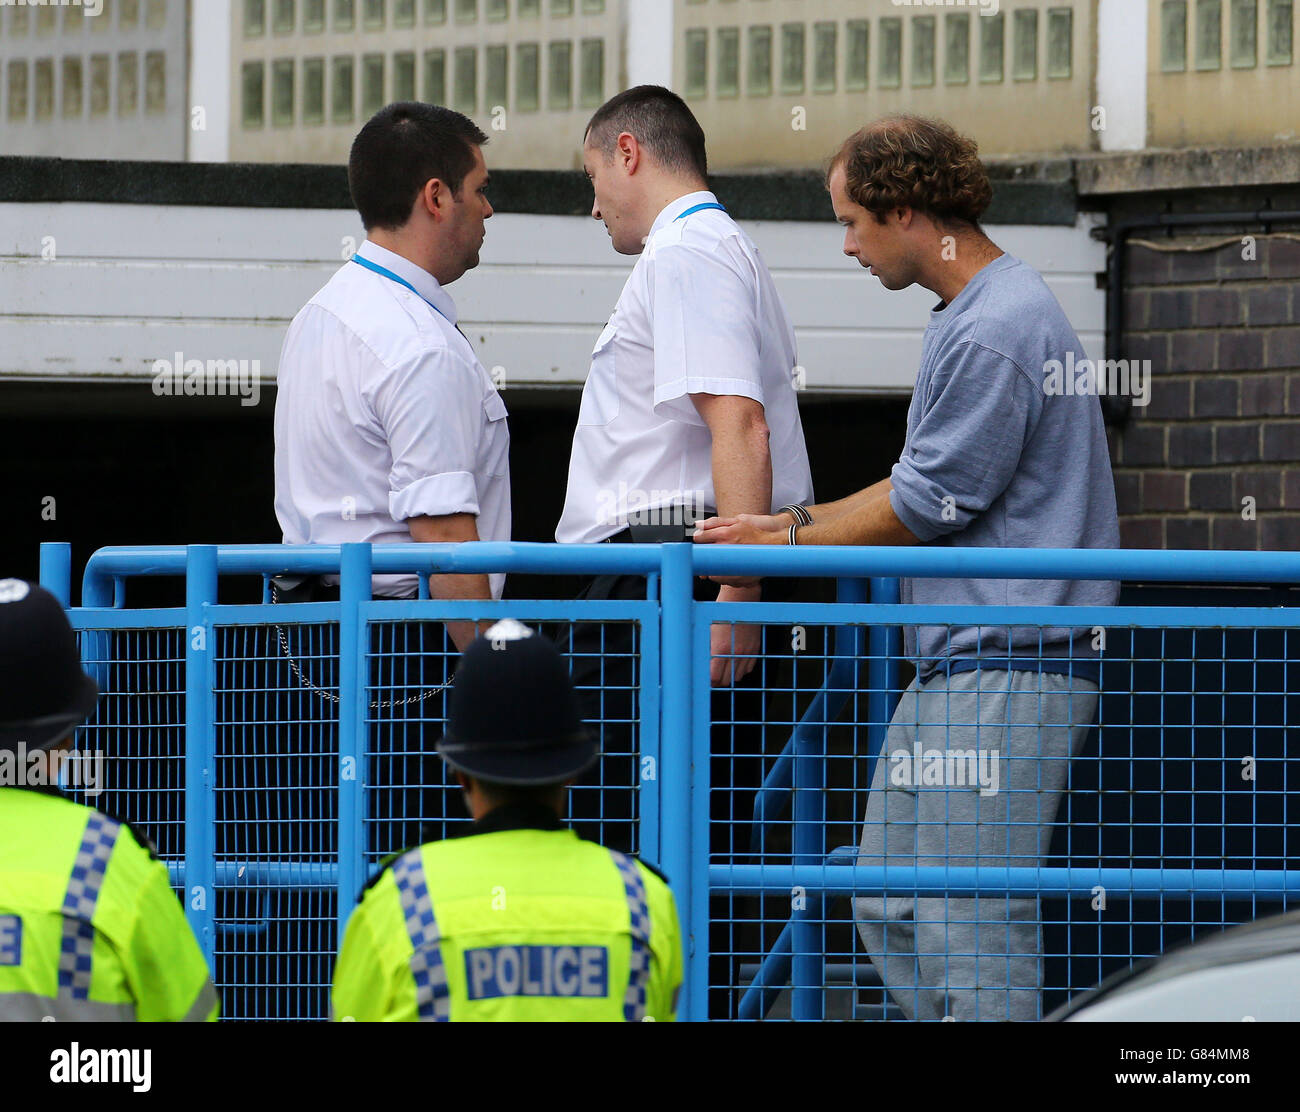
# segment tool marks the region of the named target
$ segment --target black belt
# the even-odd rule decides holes
[[[605,539],[603,543],[679,543],[692,541],[696,528],[696,520],[681,522],[667,524],[630,522],[625,529]],[[699,520],[717,516],[716,510],[705,510]]]

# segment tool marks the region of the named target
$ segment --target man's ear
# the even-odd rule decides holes
[[[634,174],[639,167],[641,159],[641,153],[638,140],[630,132],[623,132],[618,137],[616,144],[616,154],[629,174]]]
[[[426,182],[416,202],[416,207],[421,208],[436,220],[445,219],[447,214],[447,207],[451,199],[450,192],[442,181],[435,177]]]

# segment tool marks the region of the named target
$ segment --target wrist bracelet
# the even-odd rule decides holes
[[[788,536],[788,544],[792,546],[797,545],[797,531],[801,524],[797,522],[790,525]]]
[[[805,526],[813,524],[813,520],[810,514],[803,506],[790,505],[786,505],[777,510],[777,514],[785,512],[789,512],[795,519],[796,524]]]

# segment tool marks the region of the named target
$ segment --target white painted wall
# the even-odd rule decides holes
[[[1098,9],[1097,62],[1097,105],[1106,110],[1106,127],[1099,133],[1102,151],[1140,150],[1146,148],[1148,104],[1148,0],[1100,0]]]
[[[84,204],[0,204],[0,378],[151,381],[152,362],[161,358],[258,359],[266,382],[273,380],[287,322],[343,262],[347,236],[359,243],[363,235],[355,212]],[[603,228],[588,218],[501,214],[490,220],[482,265],[450,288],[485,367],[503,367],[508,386],[579,386],[585,380],[591,351],[634,261],[613,253]],[[745,225],[773,272],[797,331],[808,391],[906,394],[913,386],[923,328],[935,296],[919,289],[891,294],[841,253],[842,231],[833,223],[754,222]],[[1073,227],[988,227],[995,242],[1041,270],[1094,358],[1104,349],[1104,295],[1096,289],[1095,274],[1105,268],[1104,246],[1088,237],[1092,216]],[[46,237],[52,237],[53,261],[41,258]]]
[[[232,94],[230,65],[232,21],[231,0],[204,0],[191,6],[190,49],[190,86],[189,113],[196,107],[203,109],[206,117],[204,130],[197,131],[190,127],[188,157],[191,162],[224,162],[229,160]]]
[[[626,84],[618,87],[629,88],[644,84],[653,84],[671,87],[673,82],[674,36],[674,3],[670,0],[623,0],[625,15],[623,26],[627,72]]]

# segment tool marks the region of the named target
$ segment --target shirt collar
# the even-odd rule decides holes
[[[662,210],[654,222],[650,231],[651,235],[672,223],[688,210],[696,205],[708,203],[718,203],[714,193],[706,190],[690,193],[675,200]]]
[[[949,319],[948,311],[954,306],[964,307],[978,292],[991,277],[1017,262],[1007,251],[1000,256],[991,261],[973,275],[957,296],[949,303],[941,302],[931,310],[931,322],[936,323]]]
[[[454,301],[433,275],[408,259],[366,240],[356,253],[369,261],[389,270],[409,283],[421,297],[431,304],[454,326],[457,322],[457,313]]]

